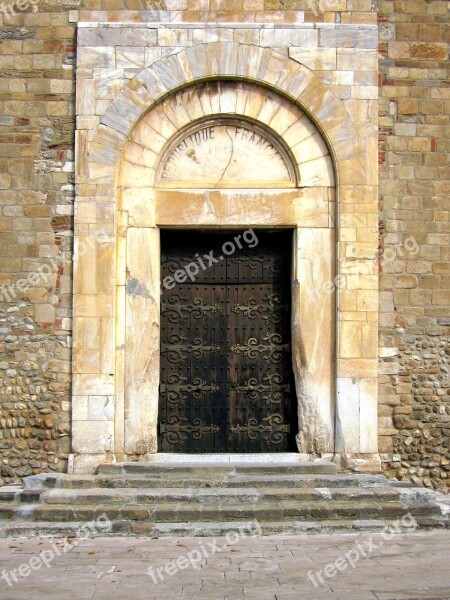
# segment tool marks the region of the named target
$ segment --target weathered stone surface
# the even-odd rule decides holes
[[[145,46],[155,45],[157,41],[157,29],[145,28],[129,28],[125,27],[117,28],[104,27],[85,28],[85,27],[79,29],[77,41],[79,46],[107,47],[112,46],[126,47]]]
[[[274,141],[265,136],[264,132],[252,128],[250,124],[230,121],[230,123],[206,125],[199,129],[195,129],[177,141],[176,145],[163,159],[160,169],[159,184],[169,187],[208,187],[214,188],[219,186],[239,188],[246,187],[286,187],[293,184],[286,159],[274,145]]]
[[[160,276],[159,252],[155,251],[159,244],[159,233],[157,229],[135,228],[128,232],[127,253],[126,313],[119,323],[125,332],[126,353],[125,374],[125,453],[132,454],[156,453],[157,443],[156,431],[157,425],[159,377],[159,320]]]
[[[242,463],[228,455],[229,463],[190,462],[189,455],[180,455],[178,463],[173,457],[158,461],[157,457],[150,463],[136,463],[102,464],[97,475],[45,476],[30,477],[25,480],[26,489],[0,490],[4,536],[33,528],[37,531],[69,532],[75,521],[91,522],[90,535],[95,536],[129,532],[131,521],[139,521],[140,527],[132,531],[150,535],[165,531],[165,535],[183,535],[186,530],[195,535],[211,536],[247,521],[253,523],[248,529],[260,534],[297,533],[303,530],[320,531],[321,526],[336,531],[362,528],[361,517],[378,519],[363,525],[368,530],[381,527],[404,515],[410,517],[399,525],[407,528],[412,518],[414,526],[441,527],[449,522],[441,511],[449,504],[443,495],[414,488],[399,488],[382,476],[357,474],[365,465],[360,455],[343,455],[342,460],[353,474],[336,474],[336,464],[324,461],[302,462],[292,454],[281,454],[278,462],[258,462],[257,455],[250,455],[252,462]],[[21,524],[14,525],[10,519],[17,513],[21,514]],[[28,502],[35,503],[24,513],[23,504]]]
[[[156,451],[157,397],[159,346],[157,295],[146,286],[156,273],[159,251],[155,228],[151,230],[153,193],[146,192],[154,183],[160,189],[155,196],[155,224],[174,227],[212,225],[219,227],[251,225],[293,225],[299,227],[307,247],[301,260],[313,262],[312,274],[322,273],[317,297],[311,298],[309,283],[298,284],[301,298],[294,306],[294,321],[318,325],[312,311],[321,306],[320,320],[330,329],[324,348],[326,359],[318,365],[317,343],[312,329],[295,341],[294,352],[303,347],[308,355],[295,361],[298,382],[300,423],[299,449],[305,452],[332,452],[334,444],[334,401],[335,375],[333,368],[335,336],[333,263],[334,255],[335,196],[329,193],[335,186],[334,168],[329,149],[312,121],[280,95],[250,84],[212,83],[180,92],[178,101],[170,99],[146,114],[131,133],[131,125],[145,109],[142,94],[134,99],[135,90],[142,84],[157,96],[191,77],[242,75],[252,68],[255,76],[287,93],[297,92],[300,101],[331,135],[334,142],[344,139],[334,132],[339,127],[355,132],[344,107],[321,79],[278,52],[248,48],[252,57],[243,64],[238,45],[219,41],[164,58],[144,72],[117,97],[101,119],[102,126],[132,137],[122,156],[120,179],[123,191],[118,233],[126,239],[126,267],[120,257],[118,279],[124,286],[119,298],[127,316],[118,326],[120,340],[118,391],[123,385],[124,403],[119,398],[114,445],[117,452],[133,455]],[[375,319],[362,325],[360,321],[376,314],[376,291],[359,290],[355,279],[357,294],[355,316],[342,313],[345,328],[359,329],[359,343],[350,343],[348,354],[342,344],[342,358],[351,357],[359,377],[373,377],[373,363],[364,359],[377,356]],[[349,185],[376,184],[375,167],[365,170],[367,159],[375,166],[376,146],[361,141],[346,148],[336,147],[343,202]],[[362,231],[367,222],[354,221],[353,226],[367,241],[346,244],[344,257],[356,259],[376,256],[376,236]],[[302,29],[263,30],[261,35],[274,40],[317,39],[317,28],[309,26]],[[98,174],[101,163],[113,165],[118,153],[94,138],[89,155]],[[101,358],[95,348],[86,348],[82,359],[76,349],[75,362],[76,373],[95,373]],[[359,452],[361,444],[377,452],[367,430],[350,451]],[[82,278],[76,292],[89,293],[96,277]],[[366,396],[373,414],[376,406],[376,384]],[[183,191],[190,188],[231,188],[229,192]],[[197,125],[197,120],[221,114],[229,117]],[[291,189],[300,183],[302,194],[286,191],[276,195],[277,188]],[[94,268],[85,260],[84,267],[78,266],[77,274]],[[321,247],[321,264],[314,261],[316,246]],[[271,122],[281,135],[280,141],[271,135]],[[257,195],[232,189],[257,188]],[[360,391],[348,399],[359,405]],[[367,123],[358,121],[359,114],[354,117],[362,132]],[[126,269],[127,279],[123,283],[120,269]],[[120,241],[118,257],[125,256]],[[76,375],[79,394],[82,380]],[[308,376],[304,371],[304,359],[308,364]],[[110,270],[113,256],[106,257]],[[238,120],[241,111],[245,120]]]
[[[293,337],[293,360],[297,394],[299,401],[299,432],[297,439],[299,452],[314,453],[332,452],[334,445],[335,401],[335,374],[333,360],[333,349],[335,345],[335,330],[333,321],[336,288],[333,282],[334,276],[334,231],[329,229],[319,229],[315,230],[301,229],[296,232],[294,255],[294,267],[292,333]],[[322,356],[322,361],[315,360],[319,352]]]
[[[313,70],[327,70],[331,71],[336,70],[336,66],[337,54],[335,48],[301,48],[289,47],[289,56],[298,62]]]
[[[328,29],[319,29],[319,46],[327,48],[337,47],[338,48],[354,48],[375,49],[378,45],[378,33],[377,28],[355,29],[344,25]]]
[[[380,431],[380,446],[385,446],[385,468],[388,475],[446,491],[449,484],[447,457],[449,407],[448,384],[448,304],[444,296],[449,284],[441,259],[450,260],[450,255],[441,245],[448,230],[439,220],[444,201],[444,186],[440,185],[437,165],[444,162],[442,141],[448,116],[438,98],[442,89],[444,73],[438,63],[447,59],[447,41],[438,16],[417,3],[412,13],[404,13],[396,24],[391,26],[388,43],[382,46],[381,76],[387,80],[382,88],[379,106],[381,130],[380,146],[381,190],[385,200],[381,239],[382,267],[381,287],[390,297],[381,304],[380,323],[380,345],[398,348],[397,353],[380,359],[380,409],[387,421]],[[423,81],[433,78],[436,91],[433,95],[416,80],[419,73]],[[397,86],[400,73],[403,86],[418,85],[417,93],[406,92]],[[424,166],[408,158],[423,151]],[[403,59],[414,61],[414,71],[405,72]],[[399,211],[396,228],[390,211],[394,206]],[[430,126],[419,124],[430,119],[434,124]]]
[[[161,36],[165,53],[180,52],[179,41],[188,44],[232,40],[254,45],[229,55],[221,51],[208,66],[204,46],[189,49],[189,68],[175,63],[179,81],[221,67],[229,72],[235,64],[240,76],[260,78],[266,73],[271,83],[289,81],[286,92],[299,99],[316,75],[331,85],[334,98],[345,98],[342,109],[361,124],[358,130],[364,136],[379,111],[380,126],[381,234],[381,284],[384,296],[380,305],[380,347],[400,349],[398,354],[380,356],[380,404],[383,409],[379,447],[389,448],[383,458],[389,475],[405,479],[413,478],[429,486],[445,489],[448,472],[445,453],[448,413],[446,345],[449,333],[447,264],[450,258],[446,243],[448,215],[445,198],[449,191],[445,176],[448,111],[443,83],[447,50],[444,29],[445,2],[404,3],[392,9],[391,0],[381,4],[381,82],[379,103],[374,98],[376,55],[371,49],[361,61],[353,50],[363,39],[374,45],[373,31],[348,25],[373,23],[377,18],[370,2],[337,0],[282,2],[266,0],[263,13],[263,2],[236,3],[223,12],[203,13],[209,27],[177,30],[178,25],[170,24]],[[82,9],[78,15],[61,7],[49,6],[37,13],[22,13],[3,29],[0,66],[5,97],[0,118],[5,144],[0,182],[1,283],[0,349],[2,353],[0,395],[2,477],[10,481],[30,466],[33,471],[66,469],[70,407],[69,382],[71,316],[71,237],[74,190],[73,169],[74,93],[72,83],[75,20],[128,22],[173,20],[176,14],[160,10],[100,12]],[[156,26],[80,28],[79,41],[93,43],[79,50],[79,89],[86,83],[86,92],[81,99],[77,138],[78,156],[84,156],[96,126],[124,83],[136,74],[136,70],[161,58],[163,51],[155,44]],[[97,199],[112,195],[114,171],[98,162],[89,172],[79,159],[76,178],[87,204],[77,209],[77,226],[80,236],[105,226],[112,234],[111,216]],[[346,207],[345,224],[339,228],[350,249],[373,239],[374,226],[360,220],[377,216],[373,193],[356,184],[339,195],[340,208]],[[372,326],[359,321],[358,308],[374,301],[356,293],[356,286],[373,287],[376,278],[368,263],[359,263],[362,273],[349,272],[342,300],[346,317],[356,321],[361,336],[372,336]],[[277,48],[285,56],[288,51],[308,68],[278,72],[269,48],[259,49],[261,21],[282,32],[265,33],[266,38],[294,45]],[[115,309],[109,287],[108,293],[76,295],[77,315],[112,318]],[[166,74],[157,77],[141,74],[149,96],[135,88],[126,98],[125,109],[134,104],[145,111],[145,103],[165,92]],[[127,210],[117,216],[117,229],[154,224],[152,210],[141,211],[128,200]],[[338,117],[326,135],[346,155],[357,132]],[[168,115],[177,128],[204,114],[201,94],[189,102],[196,108],[188,114],[184,98]],[[256,118],[262,108],[259,97],[244,92],[236,95],[236,104],[246,114]],[[96,137],[119,151],[126,137],[113,129],[115,116],[108,127],[100,126]],[[267,103],[273,129],[286,137],[295,130],[291,121]],[[45,280],[23,285],[40,264],[50,267]],[[349,377],[369,365],[349,357],[343,366]],[[416,344],[444,342],[435,365],[430,352]],[[112,365],[109,349],[102,358],[91,351],[89,364]],[[396,430],[392,423],[405,413],[414,428]],[[321,59],[302,41],[335,44],[319,48]],[[294,33],[284,33],[304,21],[326,22],[317,29],[308,22]],[[329,117],[329,103],[316,109],[320,120]],[[198,19],[198,14],[178,12],[177,21]],[[174,0],[167,7],[182,11],[190,7]],[[295,204],[305,217],[315,206]],[[108,11],[112,6],[105,0],[98,0],[96,8]],[[117,52],[105,46],[115,38]],[[394,414],[394,407],[412,412]],[[355,261],[349,254],[346,269]]]
[[[420,44],[412,44],[411,49],[411,58],[426,60],[447,60],[448,52],[447,45],[443,43],[422,43]]]

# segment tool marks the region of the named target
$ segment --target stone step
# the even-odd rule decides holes
[[[112,534],[171,535],[219,535],[236,530],[240,523],[259,522],[264,533],[307,533],[334,531],[354,531],[366,527],[375,530],[411,514],[423,528],[445,527],[449,521],[450,503],[443,496],[422,488],[397,486],[381,475],[337,474],[334,463],[305,463],[285,460],[281,463],[232,464],[170,463],[134,463],[103,465],[96,475],[41,474],[25,478],[23,487],[0,489],[0,536],[22,533],[69,535],[81,522],[87,527],[105,515],[112,524]]]
[[[337,520],[305,521],[281,521],[259,522],[261,535],[306,535],[336,533],[379,532],[386,528],[390,528],[394,531],[411,531],[396,520],[366,519],[349,521],[344,519]],[[246,532],[250,523],[236,521],[216,523],[141,523],[128,520],[112,522],[110,533],[119,536],[139,535],[153,537],[212,537],[221,536],[241,530]],[[84,522],[59,523],[51,522],[17,522],[0,526],[0,537],[25,536],[36,536],[40,535],[52,537],[66,536],[74,539],[85,524]],[[421,528],[441,529],[449,525],[438,518],[416,519]],[[102,532],[92,532],[91,537],[101,537],[106,534]]]
[[[281,501],[287,500],[291,501],[318,501],[331,500],[352,501],[369,499],[377,501],[386,500],[398,500],[400,495],[397,490],[387,487],[378,487],[364,488],[356,487],[334,488],[296,488],[292,487],[224,488],[198,488],[194,489],[172,488],[160,488],[152,490],[143,490],[127,488],[115,488],[111,489],[91,488],[85,490],[56,488],[42,493],[40,499],[43,504],[50,504],[69,505],[126,503],[149,504],[161,502],[206,504],[213,502],[232,504],[253,503],[272,500]]]
[[[196,475],[187,477],[184,472],[180,472],[169,474],[143,476],[139,474],[113,475],[86,475],[42,474],[28,477],[23,481],[26,489],[57,488],[70,489],[111,488],[132,488],[136,489],[151,488],[223,488],[266,487],[324,488],[360,487],[364,488],[388,486],[388,481],[383,475],[358,475],[344,474],[324,475],[320,476],[312,474],[284,474],[282,471],[276,474],[246,474],[219,476],[204,472],[200,478]]]
[[[19,506],[6,503],[0,506],[0,519],[7,520],[63,522],[80,521],[89,522],[104,514],[110,520],[129,520],[143,522],[168,522],[189,523],[202,522],[219,523],[223,521],[257,520],[262,521],[342,519],[361,519],[374,518],[395,519],[409,513],[415,517],[441,517],[440,508],[421,501],[412,501],[407,504],[399,501],[370,501],[366,500],[346,501],[331,500],[325,501],[313,501],[263,500],[252,504],[241,504],[217,503],[211,504],[164,502],[148,504],[85,504],[77,506],[40,504]]]
[[[15,501],[19,494],[21,493],[22,489],[21,487],[15,485],[13,486],[6,486],[0,489],[0,505],[4,502],[11,502]]]
[[[186,477],[193,476],[200,478],[204,476],[228,476],[256,474],[305,474],[337,474],[337,464],[330,462],[307,462],[293,461],[278,463],[274,462],[255,464],[249,463],[178,463],[174,464],[153,462],[149,463],[142,462],[103,464],[98,467],[98,475],[110,475],[147,474],[153,476],[157,473],[161,476],[168,476],[181,473]]]
[[[111,529],[108,533],[118,536],[139,535],[153,537],[217,537],[242,530],[245,534],[249,528],[249,521],[225,521],[218,523],[203,522],[199,523],[179,523],[175,522],[157,523],[151,523],[126,520],[112,520]],[[410,528],[404,527],[397,520],[387,519],[361,519],[353,520],[341,519],[325,520],[281,521],[259,521],[261,535],[305,535],[339,533],[380,532],[386,528],[390,528],[394,531],[410,531]],[[67,537],[75,540],[80,531],[85,525],[85,521],[59,522],[48,522],[24,522],[0,523],[0,537],[40,536],[57,537]],[[439,517],[425,519],[416,518],[421,528],[441,529],[449,525]],[[91,533],[91,537],[104,537],[105,530]]]

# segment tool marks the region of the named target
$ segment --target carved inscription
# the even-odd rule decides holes
[[[255,187],[267,185],[286,185],[292,180],[285,158],[273,142],[260,131],[254,130],[244,125],[226,124],[209,125],[190,133],[173,148],[165,158],[160,171],[160,184],[167,186],[171,184],[202,185],[209,187]]]

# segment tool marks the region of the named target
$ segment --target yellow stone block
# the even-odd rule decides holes
[[[361,323],[359,322],[346,321],[340,323],[339,330],[339,356],[343,358],[357,358],[361,357],[361,344],[362,340]]]
[[[357,309],[360,311],[377,311],[378,307],[379,299],[377,290],[358,290],[357,295]]]
[[[348,359],[342,358],[338,360],[338,377],[359,377],[363,378],[370,377],[377,377],[378,371],[378,360],[363,358],[354,358]]]
[[[78,318],[74,320],[77,321],[79,317],[103,317],[112,316],[114,307],[113,296],[96,294],[94,295],[76,294],[74,298],[75,316]]]

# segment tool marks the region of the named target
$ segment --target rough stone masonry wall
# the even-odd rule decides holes
[[[39,5],[38,12],[18,13],[14,19],[4,17],[0,35],[0,122],[1,130],[0,165],[0,326],[0,483],[43,471],[65,471],[70,445],[70,341],[72,220],[74,191],[72,170],[73,162],[74,96],[73,75],[74,45],[74,26],[68,23],[67,9]],[[31,286],[25,280],[44,265],[48,265],[48,275],[34,280]]]
[[[70,447],[70,387],[71,267],[73,198],[74,64],[76,20],[106,20],[106,11],[115,11],[115,20],[126,20],[132,15],[121,11],[132,10],[134,19],[209,21],[304,22],[376,23],[378,9],[382,36],[380,124],[381,128],[382,244],[395,250],[397,259],[382,266],[381,343],[380,451],[384,454],[387,473],[404,479],[415,477],[426,485],[443,488],[447,469],[445,444],[448,403],[445,375],[449,338],[450,262],[448,210],[445,182],[445,128],[449,109],[443,93],[447,0],[387,0],[380,3],[376,0],[164,0],[34,0],[36,11],[16,9],[13,18],[7,9],[0,32],[0,143],[0,390],[0,484],[33,473],[50,470],[65,471]],[[399,256],[399,242],[412,234],[420,247],[419,255]],[[48,276],[38,275],[30,285],[19,281],[30,277],[46,264]]]
[[[382,254],[380,316],[380,452],[387,454],[385,467],[388,475],[445,491],[449,483],[450,393],[450,215],[448,156],[450,101],[449,89],[444,83],[448,73],[449,14],[447,1],[397,0],[381,1],[379,14],[380,30],[380,189]],[[389,453],[395,454],[390,462]]]

